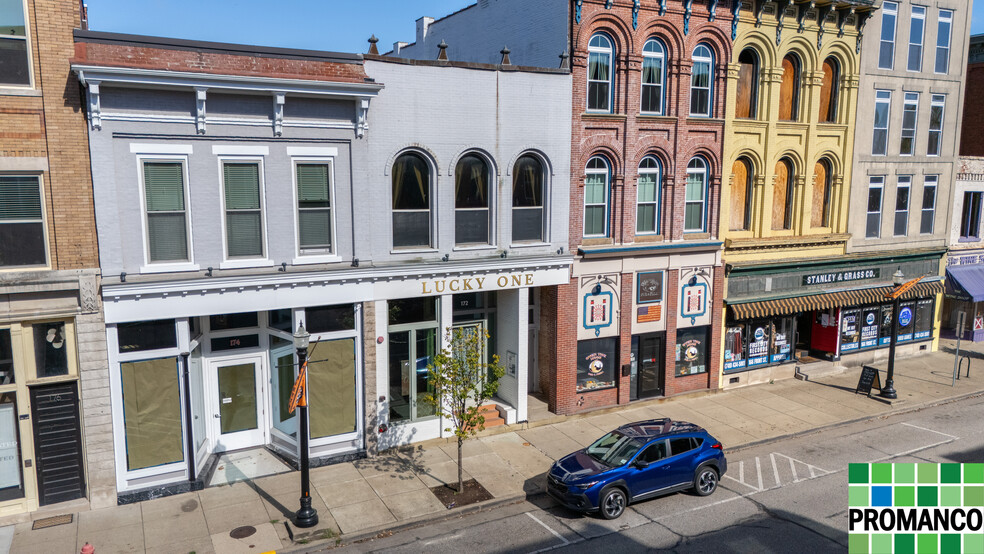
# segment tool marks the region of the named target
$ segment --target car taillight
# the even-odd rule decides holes
[[[711,448],[721,450],[723,451],[723,447],[721,443],[716,443],[712,445],[711,444]]]

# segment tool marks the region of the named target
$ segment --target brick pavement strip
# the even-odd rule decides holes
[[[231,527],[245,523],[263,526],[262,544],[280,549],[307,549],[341,540],[348,543],[385,532],[420,526],[432,521],[516,502],[542,493],[543,474],[551,462],[600,436],[612,427],[626,421],[663,416],[688,420],[701,425],[724,442],[730,451],[844,423],[918,409],[984,393],[984,378],[978,364],[951,389],[952,347],[944,343],[944,351],[898,361],[895,382],[900,400],[890,402],[854,394],[859,369],[806,382],[790,380],[709,394],[644,401],[617,408],[517,425],[466,442],[465,478],[474,477],[496,496],[494,500],[449,511],[428,500],[427,486],[456,479],[456,445],[450,440],[428,441],[381,454],[373,458],[313,469],[311,475],[323,524],[313,531],[294,529],[296,543],[290,541],[283,525],[285,515],[296,508],[295,474],[281,474],[129,506],[93,510],[77,514],[73,523],[32,532],[30,522],[15,525],[11,549],[15,552],[30,552],[56,545],[79,547],[88,540],[99,551],[159,549],[163,550],[228,551],[237,545],[227,537]],[[965,345],[966,351],[979,365],[984,357],[984,346]]]

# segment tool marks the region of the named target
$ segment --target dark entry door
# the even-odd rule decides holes
[[[35,454],[40,504],[45,505],[85,497],[85,483],[83,469],[81,435],[76,384],[72,382],[30,388],[35,446]]]
[[[638,397],[643,398],[663,395],[664,391],[663,350],[663,337],[659,334],[648,334],[639,336],[638,353]]]

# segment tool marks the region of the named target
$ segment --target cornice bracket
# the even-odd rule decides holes
[[[825,29],[825,20],[831,9],[830,5],[823,5],[818,7],[817,16],[818,29],[817,46],[818,52],[822,47],[823,36]]]
[[[731,35],[732,41],[736,40],[737,34],[737,27],[739,22],[739,18],[741,9],[741,0],[732,0],[733,4],[732,9],[732,16],[733,18],[731,26]]]
[[[633,4],[632,17],[632,25],[634,30],[638,28],[638,17],[641,6],[641,0],[634,0]]]
[[[101,130],[101,112],[100,89],[100,81],[89,81],[86,82],[87,86],[89,105],[89,115],[91,127],[94,130]]]
[[[206,134],[206,105],[207,87],[195,87],[196,95],[196,132],[199,134]]]
[[[575,22],[579,24],[581,21],[582,8],[583,0],[575,0]]]
[[[861,50],[863,35],[863,31],[868,19],[870,18],[872,12],[866,11],[858,14],[857,32],[858,32],[856,44],[856,54],[860,54]]]
[[[283,119],[285,99],[285,93],[279,92],[274,94],[273,98],[274,118],[274,132],[275,136],[282,136],[283,132]]]
[[[777,10],[776,45],[778,46],[781,42],[781,37],[784,26],[785,8],[793,4],[793,0],[787,0],[784,2],[780,2],[778,5]]]
[[[688,35],[689,31],[689,26],[690,20],[692,13],[692,6],[693,0],[683,0],[684,8],[684,36]]]
[[[845,31],[844,30],[845,25],[850,16],[855,13],[855,7],[851,6],[850,8],[842,9],[838,10],[838,20],[837,24],[838,32],[838,37],[843,37]]]
[[[716,10],[719,0],[710,0],[709,6],[709,10],[708,21],[714,21],[716,16]]]
[[[798,24],[798,33],[803,33],[805,30],[805,18],[809,11],[815,7],[815,1],[811,0],[810,2],[801,4],[799,5],[797,18]]]

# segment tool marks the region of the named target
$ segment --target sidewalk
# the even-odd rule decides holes
[[[284,524],[298,507],[299,475],[292,472],[131,505],[77,513],[72,523],[31,531],[31,522],[14,525],[11,552],[78,552],[88,540],[99,554],[118,552],[266,552],[328,546],[391,529],[457,514],[461,509],[447,510],[427,488],[457,480],[455,444],[434,441],[389,452],[371,459],[312,469],[313,504],[322,519],[318,527],[302,531],[291,526],[294,536],[292,541]],[[897,361],[895,385],[900,398],[892,403],[854,394],[860,369],[807,382],[790,380],[692,397],[648,401],[542,424],[489,435],[467,441],[464,451],[465,478],[475,478],[496,498],[489,503],[518,500],[543,491],[544,474],[555,459],[583,447],[624,422],[666,417],[698,423],[721,441],[728,450],[836,424],[909,410],[984,392],[984,347],[963,342],[961,351],[973,357],[970,379],[962,378],[951,389],[952,341],[942,341],[940,352]],[[256,530],[244,539],[231,538],[231,530],[248,525]]]

